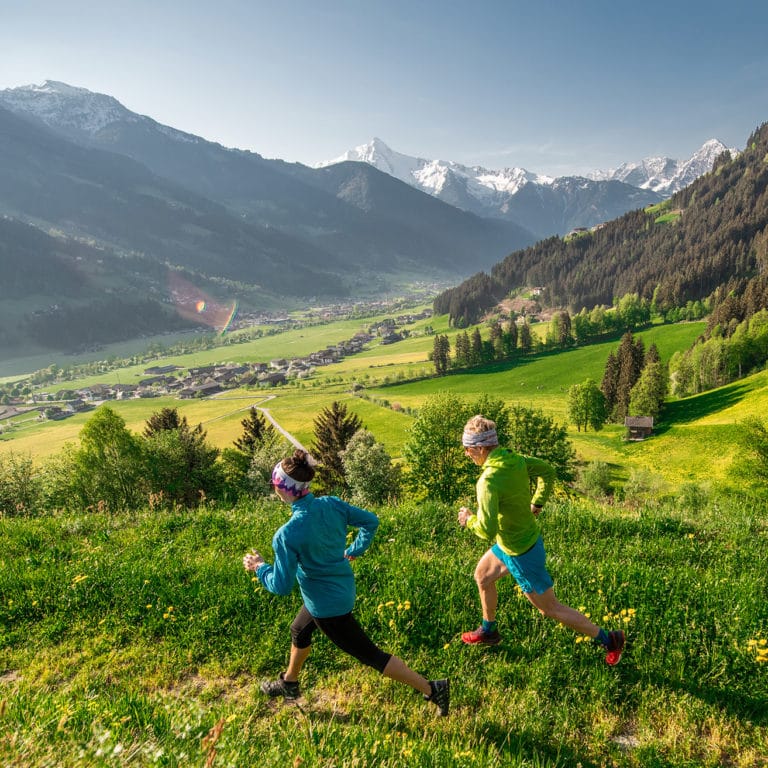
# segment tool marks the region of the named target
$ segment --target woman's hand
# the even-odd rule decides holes
[[[458,522],[461,527],[465,527],[468,519],[473,513],[469,509],[465,507],[461,507],[458,514]]]
[[[246,571],[250,571],[255,572],[265,561],[261,555],[253,549],[251,553],[247,553],[243,558],[243,565]]]

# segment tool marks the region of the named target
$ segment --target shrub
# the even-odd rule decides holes
[[[291,451],[291,445],[275,429],[270,432],[266,432],[260,444],[254,447],[248,473],[248,490],[252,496],[257,497],[268,496],[271,492],[271,474],[276,463],[286,457]]]
[[[706,508],[709,501],[709,495],[707,491],[699,485],[695,483],[686,483],[681,486],[677,501],[678,505],[688,511],[699,512]]]
[[[582,468],[579,475],[579,483],[582,490],[586,493],[595,496],[605,496],[610,494],[611,490],[611,485],[610,466],[604,461],[596,460],[591,462],[585,467]]]
[[[644,504],[653,505],[656,500],[659,496],[661,482],[659,478],[646,469],[632,469],[632,470],[623,488],[623,496],[625,501],[631,504]]]
[[[31,515],[39,512],[42,499],[42,480],[39,475],[35,474],[32,459],[28,456],[22,456],[11,452],[7,454],[0,454],[0,516]]]
[[[362,429],[357,431],[350,440],[346,449],[342,454],[342,460],[346,476],[352,495],[353,503],[361,505],[379,505],[398,496],[401,480],[399,467],[391,463],[391,458],[381,443],[376,442],[373,435],[368,430]]]

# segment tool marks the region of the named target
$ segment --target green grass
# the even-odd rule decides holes
[[[281,672],[288,658],[288,626],[300,602],[296,593],[285,599],[267,594],[242,571],[241,556],[252,545],[269,555],[271,534],[286,518],[286,508],[271,502],[232,510],[204,509],[173,514],[76,515],[0,521],[0,764],[11,766],[202,766],[212,755],[206,736],[219,724],[214,766],[577,766],[764,766],[768,747],[768,663],[758,663],[755,643],[768,637],[768,524],[760,508],[733,499],[695,513],[671,505],[626,509],[573,502],[549,504],[542,519],[550,566],[561,599],[610,627],[621,625],[628,631],[628,649],[619,667],[608,668],[597,649],[537,614],[508,580],[500,583],[500,647],[484,649],[463,647],[458,635],[478,622],[479,606],[471,571],[485,546],[455,526],[456,510],[430,504],[380,509],[382,524],[372,550],[354,564],[358,583],[357,617],[377,643],[429,677],[448,676],[452,682],[452,713],[442,720],[420,696],[362,667],[319,637],[302,676],[303,698],[296,704],[267,701],[258,692],[258,680]]]
[[[134,432],[141,432],[148,417],[162,407],[175,407],[193,424],[202,423],[212,444],[222,448],[230,445],[241,433],[240,423],[251,404],[267,406],[279,423],[305,445],[312,445],[315,418],[336,399],[342,402],[362,420],[395,459],[401,458],[413,417],[383,406],[385,402],[416,410],[426,398],[446,389],[473,400],[483,392],[512,404],[540,408],[559,423],[567,422],[567,389],[589,377],[600,383],[608,354],[618,347],[619,338],[562,352],[545,354],[438,378],[429,377],[433,367],[428,359],[435,338],[423,334],[424,325],[432,325],[436,332],[455,336],[445,316],[413,324],[411,337],[392,345],[371,344],[365,352],[349,357],[338,364],[317,369],[313,378],[298,385],[266,390],[235,390],[213,399],[184,401],[167,398],[110,402]],[[768,412],[768,391],[763,373],[724,388],[668,404],[666,415],[651,439],[640,444],[625,444],[623,427],[610,425],[599,433],[568,430],[581,461],[602,460],[612,464],[617,485],[624,481],[635,467],[645,469],[657,477],[665,490],[673,490],[680,482],[727,483],[731,464],[737,453],[735,425],[748,415]],[[225,360],[267,360],[287,354],[304,354],[353,335],[355,331],[367,326],[367,321],[349,321],[286,332],[272,337],[174,359],[185,366]],[[60,422],[38,423],[31,420],[0,436],[0,448],[42,459],[58,452],[66,442],[75,442],[91,411]],[[677,350],[687,348],[704,328],[703,322],[653,326],[639,334],[647,348],[654,342],[665,361]],[[138,380],[146,365],[94,377],[94,381]],[[362,383],[366,400],[351,394],[352,382]]]
[[[655,224],[662,224],[673,223],[677,222],[680,218],[681,214],[680,212],[671,212],[658,216],[654,221]]]

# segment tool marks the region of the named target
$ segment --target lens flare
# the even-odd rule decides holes
[[[237,312],[238,306],[237,301],[227,302],[222,302],[211,297],[177,272],[170,269],[168,276],[169,295],[178,314],[182,317],[195,323],[203,324],[215,330],[222,335],[231,327]]]

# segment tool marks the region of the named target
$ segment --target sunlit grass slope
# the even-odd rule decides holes
[[[634,511],[572,503],[548,503],[542,518],[550,565],[560,597],[608,627],[624,627],[630,640],[621,665],[609,669],[598,649],[538,614],[508,581],[500,583],[500,647],[465,648],[459,634],[479,622],[479,606],[472,570],[485,545],[456,526],[456,509],[432,505],[379,509],[382,523],[372,549],[354,564],[358,582],[357,616],[376,642],[430,677],[449,676],[452,687],[452,714],[442,719],[418,694],[363,668],[318,636],[302,678],[303,696],[296,704],[268,701],[258,691],[259,680],[284,670],[289,646],[288,627],[300,603],[296,592],[286,598],[267,595],[241,568],[241,554],[254,545],[271,559],[271,534],[287,517],[287,508],[272,501],[241,508],[102,516],[98,514],[0,520],[0,760],[3,766],[264,766],[480,767],[721,766],[763,767],[768,744],[768,639],[768,531],[765,514],[735,499],[727,513],[656,507]]]

